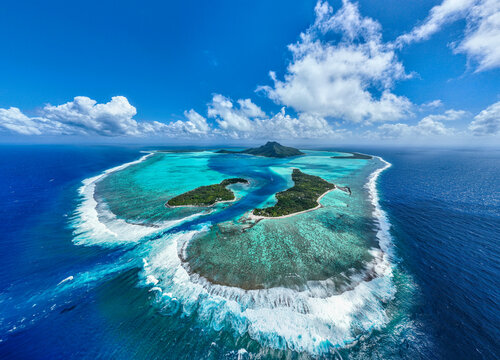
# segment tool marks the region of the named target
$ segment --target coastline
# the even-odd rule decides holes
[[[240,198],[237,197],[235,193],[230,187],[231,186],[235,183],[231,183],[225,186],[227,190],[231,191],[234,197],[234,198],[230,200],[226,200],[216,201],[216,202],[212,204],[202,205],[170,205],[169,202],[171,199],[167,200],[167,202],[163,205],[167,208],[179,208],[183,207],[198,208],[212,208],[219,204],[230,203],[238,201]],[[249,187],[251,183],[248,179],[244,179],[247,181],[243,183],[243,184]],[[221,181],[223,182],[227,180],[228,179]]]
[[[163,205],[167,208],[179,208],[183,207],[196,208],[210,208],[214,207],[219,204],[228,203],[234,202],[238,200],[235,195],[235,198],[231,200],[218,201],[213,204],[209,205],[169,205],[167,200],[167,202]]]
[[[337,189],[338,189],[337,185],[333,185],[335,186],[334,188],[327,191],[320,196],[317,200],[318,205],[316,207],[298,212],[286,215],[284,215],[276,217],[270,217],[254,215],[252,210],[249,214],[248,218],[252,220],[259,221],[265,219],[279,219],[286,218],[305,213],[319,209],[323,207],[323,206],[324,205],[320,204],[320,200],[326,195],[331,192]]]
[[[279,321],[272,327],[262,328],[261,319],[273,318],[277,304],[287,304],[281,308],[289,316],[297,316],[296,311],[310,305],[311,312],[307,315],[318,321],[322,321],[326,317],[330,323],[343,323],[347,317],[349,328],[353,324],[351,308],[344,305],[354,303],[356,307],[363,307],[363,314],[370,313],[370,321],[361,329],[369,335],[374,330],[385,327],[390,320],[383,305],[392,300],[397,289],[393,281],[392,265],[386,254],[377,247],[370,250],[374,258],[371,264],[373,276],[360,279],[353,286],[334,293],[326,293],[319,299],[308,291],[278,287],[246,290],[238,287],[210,281],[199,273],[193,272],[186,260],[185,252],[189,243],[202,230],[187,233],[179,234],[168,247],[166,263],[174,265],[171,271],[181,282],[176,282],[175,288],[171,287],[170,282],[158,281],[153,267],[145,266],[146,276],[153,276],[149,281],[147,277],[144,285],[152,291],[158,292],[160,301],[171,299],[182,302],[194,292],[207,294],[207,298],[201,297],[205,301],[212,301],[219,296],[223,298],[222,311],[218,307],[207,314],[218,314],[224,310],[224,320],[228,314],[238,319],[243,316],[249,321],[249,327],[257,336],[253,339],[259,342],[269,340],[269,336],[281,338],[293,349],[319,355],[323,353],[322,348],[317,346],[310,337],[302,337],[308,331],[290,333],[286,325],[281,326]],[[369,174],[364,185],[368,191],[368,195],[373,205],[378,205],[378,197],[376,183],[378,176],[390,166],[381,158],[382,166]],[[365,335],[354,334],[347,332],[330,340],[334,348],[348,348]],[[228,298],[237,299],[237,304],[244,307],[225,305]],[[379,220],[381,229],[383,219],[378,217],[379,213],[374,213],[374,221]],[[240,322],[234,321],[229,325],[236,329]],[[161,256],[162,264],[165,263],[165,257]]]
[[[256,341],[265,341],[271,336],[279,336],[296,349],[312,353],[321,353],[321,349],[316,347],[308,338],[298,337],[288,333],[285,325],[262,330],[259,320],[272,315],[275,311],[272,304],[277,303],[285,298],[290,305],[283,310],[292,316],[296,316],[296,308],[312,304],[316,304],[311,316],[322,321],[325,312],[331,317],[340,321],[351,314],[343,310],[342,305],[353,300],[375,305],[387,301],[393,292],[391,264],[387,264],[383,252],[374,259],[374,273],[381,277],[390,274],[383,281],[370,279],[362,279],[354,284],[352,288],[343,289],[340,293],[325,293],[325,298],[318,303],[317,299],[306,291],[286,290],[282,288],[273,288],[253,290],[249,290],[213,283],[195,273],[191,273],[179,253],[179,246],[183,253],[190,240],[203,229],[191,231],[172,237],[172,242],[165,243],[160,254],[144,258],[144,277],[141,277],[141,285],[158,294],[158,301],[173,299],[182,303],[187,300],[187,293],[199,292],[207,295],[207,301],[213,301],[216,295],[225,298],[241,298],[243,302],[252,303],[258,299],[263,299],[259,303],[261,308],[257,309],[248,306],[248,313],[252,314],[248,327],[260,331]],[[384,315],[384,309],[377,306],[373,308],[374,323],[369,325],[364,331],[370,332],[375,327],[383,327],[387,321]],[[172,284],[159,276],[158,269],[164,266],[171,272],[182,275],[178,284],[171,288]],[[346,332],[341,338],[335,340],[334,344],[342,347],[355,342],[359,339]],[[370,191],[368,184],[375,185],[378,176],[386,167],[371,172],[365,185]],[[320,202],[327,193],[341,188],[335,184],[335,188],[329,190],[319,196],[317,200],[318,204],[315,208],[302,211],[307,212],[323,207]],[[242,315],[241,312],[234,312],[228,307],[227,312],[237,318]],[[127,163],[118,168],[110,169],[109,173],[131,165]],[[299,214],[300,212],[283,216],[288,217]],[[94,182],[107,174],[102,173]],[[230,325],[236,327],[238,322]],[[327,309],[342,309],[337,311]],[[214,314],[221,314],[214,310]],[[165,263],[165,255],[168,261]],[[123,230],[128,231],[128,227]]]
[[[377,169],[370,174],[367,182],[364,186],[368,191],[370,201],[374,209],[372,213],[374,220],[376,220],[378,227],[376,237],[383,254],[383,260],[381,261],[388,263],[387,255],[392,257],[390,247],[392,243],[392,237],[390,233],[390,229],[391,225],[385,211],[381,207],[379,203],[379,198],[377,186],[377,181],[381,173],[389,168],[393,165],[377,155],[371,157],[382,162],[383,166]],[[323,207],[320,203],[320,201],[325,195],[334,190],[338,189],[347,192],[335,184],[335,188],[329,190],[320,196],[317,200],[318,205],[314,208],[291,214],[275,217],[258,216],[253,214],[253,210],[248,214],[247,219],[253,221],[258,222],[265,219],[282,219],[305,213],[319,209]],[[392,270],[390,270],[388,275],[392,278]]]

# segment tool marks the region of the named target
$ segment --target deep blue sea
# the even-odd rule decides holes
[[[0,166],[0,359],[179,359],[244,359],[258,353],[258,358],[308,358],[307,354],[257,349],[255,343],[243,337],[234,342],[229,335],[205,329],[188,317],[173,318],[161,313],[151,304],[149,291],[137,287],[137,269],[128,265],[136,261],[121,247],[76,246],[69,222],[78,204],[78,191],[84,179],[101,174],[104,170],[138,159],[145,148],[134,147],[19,145],[1,145]],[[386,328],[374,331],[356,344],[319,358],[368,359],[499,359],[500,352],[500,150],[444,149],[378,149],[351,149],[380,156],[393,165],[377,179],[381,206],[389,216],[398,270],[409,283],[400,286],[395,302],[404,310],[393,316],[409,318],[392,321]],[[68,274],[81,274],[79,286],[65,287],[58,285]],[[246,348],[248,353],[238,354],[239,348]],[[412,324],[410,329],[401,324]]]

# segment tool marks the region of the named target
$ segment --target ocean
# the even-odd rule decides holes
[[[128,359],[269,359],[273,358],[412,359],[494,359],[499,357],[500,319],[500,231],[500,150],[459,149],[351,149],[380,157],[392,165],[388,167],[380,160],[330,160],[330,152],[314,152],[292,163],[241,156],[232,159],[205,153],[147,155],[138,147],[18,145],[1,145],[0,174],[0,261],[0,358],[12,359],[99,358]],[[335,191],[324,198],[325,208],[289,219],[263,221],[247,229],[235,220],[256,205],[273,204],[273,194],[287,187],[290,165],[354,189],[352,198]],[[164,212],[163,203],[173,194],[226,178],[246,175],[255,180],[253,187],[233,189],[241,200],[233,206],[223,206],[203,213],[187,208]],[[182,277],[190,271],[200,275],[192,282]],[[178,265],[177,253],[183,254],[184,267]],[[120,170],[103,176],[104,171],[121,166]],[[224,296],[232,301],[213,301]]]

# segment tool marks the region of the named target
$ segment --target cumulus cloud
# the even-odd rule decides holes
[[[437,108],[443,106],[443,104],[441,100],[439,99],[437,99],[423,104],[422,103],[421,108],[425,109],[432,108]]]
[[[126,97],[116,96],[106,103],[100,103],[88,97],[78,96],[63,105],[46,105],[34,116],[28,116],[17,108],[0,109],[0,130],[26,135],[56,135],[60,134],[110,136],[227,137],[238,139],[253,138],[327,138],[338,137],[348,132],[331,127],[344,121],[354,123],[351,127],[368,127],[375,130],[365,133],[381,138],[392,138],[457,134],[455,130],[446,126],[445,122],[462,119],[470,114],[462,110],[448,110],[441,114],[428,115],[414,125],[404,124],[404,119],[413,116],[412,109],[425,114],[443,105],[440,99],[416,106],[407,98],[396,94],[394,88],[396,83],[410,77],[396,55],[397,46],[427,39],[447,24],[458,19],[466,19],[467,26],[464,38],[453,45],[454,51],[466,53],[468,58],[478,62],[478,71],[500,66],[500,2],[496,0],[447,0],[432,9],[426,19],[409,33],[401,36],[393,43],[383,42],[381,25],[377,21],[361,15],[357,4],[345,0],[336,12],[326,1],[320,0],[315,7],[315,22],[300,37],[297,42],[287,46],[293,56],[282,78],[270,71],[273,85],[257,87],[282,108],[278,112],[267,113],[250,99],[234,100],[216,93],[207,106],[205,117],[193,109],[184,112],[184,118],[169,123],[137,120],[137,110]],[[498,102],[478,114],[468,127],[474,135],[496,134],[500,131]],[[377,122],[383,124],[375,128]]]
[[[26,135],[87,135],[110,136],[155,136],[192,138],[197,136],[210,137],[253,138],[306,138],[331,136],[335,134],[326,120],[318,115],[303,114],[293,117],[286,113],[285,108],[270,117],[257,105],[249,99],[242,99],[235,101],[216,93],[208,106],[208,116],[215,119],[217,126],[212,128],[206,118],[193,109],[184,112],[185,119],[167,123],[155,121],[138,121],[134,119],[137,112],[124,96],[115,96],[107,103],[100,104],[90,98],[80,96],[71,101],[61,105],[45,105],[37,117],[30,117],[21,112],[19,108],[0,109],[0,130]]]
[[[478,64],[477,71],[481,71],[496,68],[500,66],[500,2],[497,0],[486,0],[473,7],[470,12],[469,18],[469,22],[467,26],[466,35],[462,42],[455,48],[455,52],[460,53],[465,53],[467,56]]]
[[[424,118],[415,125],[411,125],[402,123],[390,124],[384,124],[378,127],[377,131],[366,134],[371,137],[375,137],[389,139],[405,138],[426,137],[434,136],[449,135],[455,132],[455,130],[447,127],[441,122],[434,119],[430,116]]]
[[[287,69],[284,80],[279,80],[273,72],[269,73],[275,85],[258,87],[277,103],[292,107],[297,111],[322,117],[330,117],[359,123],[364,122],[387,121],[398,120],[410,114],[411,102],[405,97],[396,95],[390,91],[395,81],[407,78],[403,65],[398,60],[392,46],[382,42],[380,24],[372,19],[361,16],[357,5],[344,0],[342,8],[335,13],[327,2],[318,2],[315,9],[316,13],[315,23],[306,32],[302,33],[298,42],[289,46],[293,59]],[[324,38],[337,35],[338,41],[327,42]]]
[[[260,113],[263,111],[252,103],[249,99],[239,102],[240,108],[235,108],[231,100],[221,95],[217,94],[213,96],[212,102],[209,104],[208,113],[209,117],[215,118],[221,129],[230,132],[248,132],[252,130],[253,126],[250,115]],[[253,111],[248,111],[249,109],[253,109]]]
[[[13,107],[8,108],[10,109],[0,109],[0,128],[4,128],[2,129],[25,135],[37,135],[41,134],[38,123],[22,113],[19,108]]]
[[[500,2],[497,0],[444,0],[441,4],[432,8],[427,18],[419,25],[413,28],[411,32],[402,35],[396,40],[396,44],[403,45],[428,39],[434,34],[442,29],[445,25],[461,19],[466,19],[467,26],[465,31],[464,38],[453,46],[454,52],[466,54],[469,60],[474,60],[477,64],[477,71],[482,71],[498,67],[500,66]]]
[[[74,100],[58,106],[46,105],[43,109],[42,117],[56,124],[58,123],[66,125],[76,133],[92,133],[98,135],[108,136],[127,135],[139,135],[140,131],[138,123],[133,118],[137,113],[136,108],[131,105],[125,97],[121,96],[114,96],[108,103],[98,104],[95,100],[82,96],[76,96]]]
[[[256,121],[256,128],[258,129],[259,137],[266,138],[271,134],[277,139],[290,137],[297,138],[316,138],[335,137],[339,136],[339,133],[334,131],[328,123],[323,117],[317,115],[304,113],[298,115],[298,117],[292,117],[289,115],[285,114],[285,108],[282,108],[281,111],[276,114],[269,119],[259,120]]]
[[[133,118],[137,112],[135,107],[130,104],[126,97],[120,96],[112,97],[111,101],[101,104],[94,100],[83,96],[76,96],[74,100],[58,106],[48,105],[44,106],[37,117],[30,117],[21,112],[19,108],[0,109],[0,129],[24,135],[88,135],[111,136],[145,136],[152,135],[169,136],[198,135],[207,134],[210,130],[205,118],[192,110],[185,112],[186,121],[180,120],[167,124],[155,121],[138,121]]]
[[[429,119],[435,121],[452,121],[461,119],[465,117],[465,116],[469,113],[463,110],[457,110],[449,109],[451,110],[447,110],[442,114],[435,114],[429,115],[423,119]]]
[[[469,126],[469,130],[471,131],[473,135],[479,136],[500,134],[500,101],[493,104],[484,110],[474,117],[474,119]]]
[[[186,122],[181,122],[185,128],[186,132],[194,134],[206,134],[210,132],[210,127],[207,122],[206,118],[199,114],[194,110],[193,109],[184,112],[185,117],[189,120]]]
[[[323,137],[334,135],[334,132],[326,120],[321,116],[310,114],[300,114],[296,117],[289,116],[283,108],[273,116],[266,115],[264,111],[249,99],[241,100],[237,100],[238,107],[229,98],[216,94],[209,105],[208,110],[208,116],[214,118],[219,125],[219,127],[213,131],[219,135],[234,138],[267,138],[272,137],[277,139],[284,138],[300,138]]]

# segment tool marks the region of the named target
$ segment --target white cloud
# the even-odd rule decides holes
[[[455,129],[447,127],[442,121],[452,121],[462,119],[469,114],[467,111],[450,109],[441,114],[432,114],[423,118],[415,125],[411,125],[403,123],[389,124],[384,124],[378,127],[376,131],[370,131],[365,134],[371,137],[386,138],[390,139],[403,138],[411,138],[437,136],[448,135],[452,135],[457,133]]]
[[[18,108],[14,107],[10,107],[9,109],[0,109],[0,128],[3,128],[5,130],[14,132],[25,135],[38,135],[42,133],[39,128],[39,124],[22,113]]]
[[[474,119],[469,126],[469,130],[473,133],[471,134],[479,136],[486,135],[493,135],[500,134],[500,101],[491,105],[487,108],[474,117]]]
[[[288,46],[293,57],[283,77],[279,78],[274,72],[269,72],[274,85],[258,87],[274,101],[283,106],[279,112],[267,114],[250,99],[234,100],[216,93],[207,107],[207,119],[193,109],[184,112],[184,119],[166,123],[155,121],[137,121],[137,109],[124,96],[116,96],[106,103],[100,103],[87,97],[79,96],[62,105],[45,105],[35,117],[26,116],[19,108],[0,109],[0,130],[26,135],[55,135],[59,134],[111,136],[228,137],[237,139],[326,138],[337,137],[348,132],[332,128],[331,122],[336,128],[342,121],[351,122],[363,127],[378,122],[385,123],[366,133],[379,138],[396,138],[425,137],[458,134],[454,129],[445,126],[445,122],[462,119],[470,114],[462,110],[448,110],[441,114],[427,115],[415,125],[404,124],[403,119],[413,116],[412,109],[426,114],[431,110],[444,106],[440,99],[416,106],[407,98],[396,94],[393,89],[396,82],[409,78],[397,57],[395,43],[383,43],[380,23],[370,18],[361,16],[357,4],[344,0],[341,8],[336,11],[325,1],[320,0],[315,7],[316,16],[314,24],[301,34],[298,42]],[[444,0],[442,4],[434,7],[425,21],[410,32],[398,38],[396,44],[406,44],[427,39],[447,24],[458,19],[466,19],[467,25],[464,38],[453,45],[454,51],[464,53],[478,64],[478,71],[500,66],[500,0]],[[500,132],[500,104],[496,103],[477,115],[468,127],[474,135],[495,134]]]
[[[167,124],[156,121],[137,121],[133,118],[137,112],[135,107],[131,105],[124,96],[115,96],[107,103],[99,104],[94,100],[87,97],[77,96],[74,100],[61,105],[46,105],[41,111],[39,116],[29,117],[21,112],[19,108],[0,109],[0,129],[10,132],[26,135],[88,135],[111,136],[194,136],[208,134],[211,130],[205,118],[193,110],[184,112],[187,121],[180,120]]]
[[[443,104],[441,100],[439,99],[438,99],[422,104],[421,107],[424,108],[437,108],[443,106]]]
[[[400,36],[396,42],[399,44],[407,44],[424,40],[426,40],[439,31],[440,31],[443,26],[449,23],[453,22],[466,16],[468,12],[476,0],[445,0],[439,5],[435,6],[430,10],[429,14],[422,24],[413,28],[411,32]]]
[[[437,135],[445,135],[450,134],[454,131],[452,129],[448,128],[441,122],[434,120],[430,117],[426,117],[419,122],[414,128],[414,129],[418,134],[426,136]]]
[[[188,120],[189,121],[184,122],[186,129],[187,133],[198,134],[206,134],[210,131],[210,127],[204,117],[192,109],[183,113]]]
[[[285,108],[282,108],[281,111],[276,114],[269,119],[260,120],[256,120],[256,128],[260,138],[267,138],[271,133],[273,138],[277,139],[286,138],[316,138],[335,137],[337,135],[323,117],[317,115],[302,113],[296,118],[285,114]]]
[[[430,117],[426,117],[415,125],[410,125],[401,123],[391,124],[384,124],[378,127],[377,131],[367,133],[371,137],[375,137],[391,139],[402,138],[408,138],[425,137],[447,135],[454,133],[454,129],[448,128],[441,122],[434,120]]]
[[[265,86],[257,88],[266,92],[275,102],[289,106],[299,112],[324,117],[332,117],[355,122],[394,121],[409,115],[412,104],[406,97],[396,95],[390,91],[395,81],[409,77],[405,73],[403,65],[399,62],[391,46],[381,42],[380,24],[373,20],[360,15],[357,5],[344,1],[341,9],[335,13],[328,3],[319,1],[316,7],[316,20],[313,26],[300,36],[300,41],[289,46],[293,59],[289,65],[283,81],[277,79],[275,74],[271,71],[274,87]],[[327,42],[322,40],[329,33],[337,33],[342,39],[336,42]],[[378,92],[378,97],[372,94]]]
[[[0,109],[0,130],[26,135],[80,135],[119,136],[154,136],[194,138],[199,136],[210,137],[218,136],[236,138],[304,138],[333,136],[335,134],[325,119],[319,116],[308,114],[299,114],[296,118],[286,114],[284,108],[274,116],[269,116],[248,98],[234,102],[228,98],[216,93],[208,107],[208,115],[216,120],[218,127],[213,128],[202,115],[192,109],[184,112],[185,120],[179,120],[169,123],[154,121],[138,121],[134,119],[137,111],[123,96],[113,97],[109,103],[100,104],[87,97],[75,97],[74,100],[58,106],[46,105],[38,117],[30,117],[22,113],[18,108]]]
[[[435,121],[452,121],[461,119],[465,117],[465,116],[469,113],[463,110],[457,110],[449,109],[451,110],[447,110],[442,114],[435,114],[429,115],[423,119],[429,119]]]
[[[318,1],[315,8],[316,18],[313,27],[324,33],[332,31],[341,34],[345,40],[352,41],[360,37],[368,39],[375,39],[380,40],[381,34],[381,25],[376,21],[367,17],[361,17],[359,11],[357,4],[353,4],[346,0],[343,0],[343,6],[334,15],[333,9],[326,0],[325,2]]]
[[[121,96],[115,96],[107,103],[99,105],[96,101],[84,96],[76,96],[74,100],[58,106],[46,105],[43,109],[42,117],[51,121],[69,126],[76,133],[92,133],[98,135],[108,136],[127,135],[139,135],[140,131],[138,123],[133,118],[137,113],[136,108],[131,105],[125,97]]]
[[[259,114],[263,111],[249,100],[239,102],[240,108],[235,108],[231,100],[221,95],[217,94],[213,96],[212,102],[209,104],[208,113],[209,117],[215,118],[221,129],[231,132],[248,132],[252,130],[253,126],[249,114]]]
[[[467,24],[464,38],[459,42],[454,45],[454,53],[465,53],[469,59],[476,62],[478,66],[476,71],[482,71],[498,67],[500,66],[500,1],[496,0],[444,0],[441,4],[432,8],[428,16],[421,25],[417,26],[409,33],[402,35],[396,40],[396,44],[401,45],[425,40],[437,32],[441,30],[443,26],[461,19],[466,19]]]
[[[462,42],[455,48],[455,52],[464,53],[471,59],[478,63],[477,71],[481,71],[500,67],[500,1],[496,0],[486,0],[473,7],[471,10],[469,18],[470,20],[467,26],[466,35]]]
[[[241,100],[242,99],[238,100],[242,114],[249,117],[265,117],[265,114],[260,107],[254,104],[251,100],[252,99],[247,99]]]
[[[334,133],[327,121],[321,116],[309,114],[299,114],[298,117],[292,117],[285,113],[285,108],[273,116],[269,117],[263,112],[261,108],[254,104],[250,99],[238,100],[238,107],[236,107],[230,99],[221,95],[216,94],[209,105],[208,112],[209,117],[215,118],[220,128],[213,130],[216,134],[237,139],[242,138],[267,138],[271,137],[276,139],[285,138],[304,138],[332,136]]]

